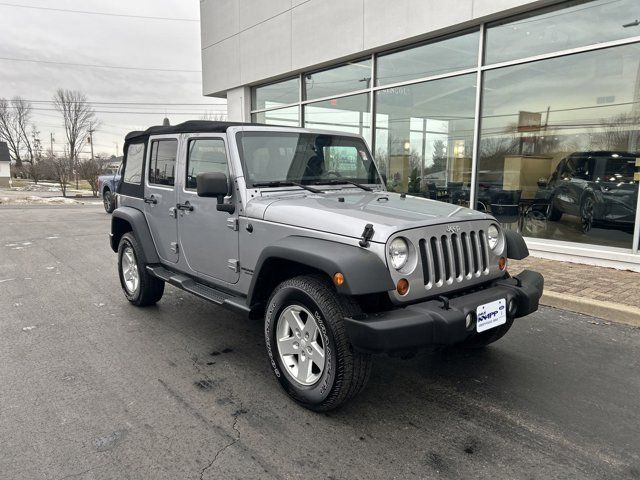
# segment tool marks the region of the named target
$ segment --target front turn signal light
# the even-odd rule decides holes
[[[340,272],[338,272],[333,275],[333,279],[334,283],[336,286],[340,286],[344,284],[345,280],[344,275]]]
[[[500,257],[498,263],[499,268],[502,272],[503,271],[505,270],[507,265],[507,261],[505,257]]]
[[[397,282],[397,286],[396,288],[399,295],[403,296],[407,294],[409,290],[409,283],[406,279],[402,278]]]

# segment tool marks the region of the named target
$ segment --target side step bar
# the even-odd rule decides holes
[[[240,296],[236,296],[209,286],[198,282],[186,275],[173,272],[159,265],[147,265],[146,268],[150,274],[176,287],[216,304],[246,313],[250,313],[250,309],[246,304],[245,298]]]

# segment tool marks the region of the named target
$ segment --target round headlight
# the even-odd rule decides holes
[[[487,234],[488,244],[491,250],[495,250],[499,246],[500,242],[500,232],[498,226],[492,223],[487,230]]]
[[[389,245],[388,251],[390,262],[394,269],[399,270],[403,268],[406,264],[409,256],[409,248],[407,242],[402,238],[395,238]]]

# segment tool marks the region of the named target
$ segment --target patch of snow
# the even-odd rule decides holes
[[[13,281],[16,279],[14,278],[10,278],[8,279],[2,279],[1,278],[0,283],[8,282],[9,281]]]
[[[36,328],[36,326],[26,326],[28,327],[23,327],[22,330],[25,331],[30,331]]]

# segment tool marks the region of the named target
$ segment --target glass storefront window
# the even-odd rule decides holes
[[[295,103],[299,101],[299,82],[298,77],[281,82],[252,88],[252,110],[270,108]]]
[[[378,86],[401,82],[455,71],[475,67],[478,60],[478,53],[479,31],[442,40],[378,56],[376,64],[377,71],[376,82]]]
[[[471,74],[382,90],[376,92],[376,157],[379,167],[387,176],[387,185],[390,190],[408,192],[412,194],[468,206],[469,201],[476,87],[476,74]]]
[[[637,202],[640,149],[640,43],[486,71],[483,86],[480,155],[478,169],[478,199],[480,206],[492,212],[503,222],[520,227],[526,236],[627,248],[631,247]]]
[[[486,47],[485,64],[490,64],[588,45],[640,35],[639,27],[634,25],[634,21],[640,17],[640,2],[636,0],[599,0],[587,2],[571,2],[563,4],[561,9],[554,7],[529,13],[518,18],[492,25],[487,28],[485,43]]]
[[[290,126],[295,127],[299,126],[299,107],[296,106],[260,112],[252,114],[252,122],[261,123],[272,125]]]
[[[304,111],[305,127],[347,132],[362,135],[370,146],[371,142],[371,119],[369,94],[361,94],[353,96],[344,97],[308,104],[304,106]]]
[[[371,87],[371,59],[366,59],[359,61],[355,61],[339,67],[308,74],[304,75],[304,79],[306,99],[310,100],[338,95],[352,91],[363,90]]]

